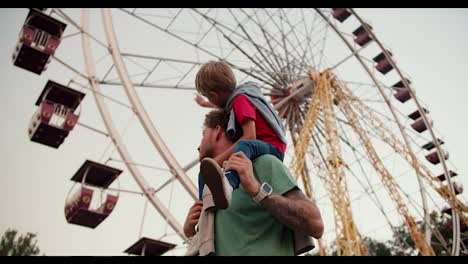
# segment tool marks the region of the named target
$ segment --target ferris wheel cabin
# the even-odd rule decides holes
[[[126,250],[123,252],[134,255],[147,256],[160,256],[170,250],[174,248],[177,245],[157,240],[155,240],[148,238],[143,237],[140,239]]]
[[[34,114],[30,123],[28,131],[29,136],[32,141],[46,145],[54,148],[58,148],[74,127],[79,119],[79,115],[74,113],[76,109],[84,98],[85,94],[55,82],[49,80],[36,102],[36,105],[39,106],[37,110]]]
[[[399,82],[395,83],[392,87],[393,89],[397,91],[394,95],[395,98],[402,103],[404,103],[410,99],[411,99],[411,96],[409,91],[404,85],[403,81],[401,79]],[[411,83],[411,81],[407,79],[406,80],[410,85]]]
[[[343,22],[352,14],[346,9],[348,8],[332,8],[333,12],[333,17],[339,21],[342,22]]]
[[[43,8],[37,9],[35,8],[31,8],[28,14],[25,22],[19,34],[19,40],[16,46],[12,57],[14,65],[40,75],[46,69],[47,65],[50,61],[51,57],[55,52],[60,43],[62,35],[65,29],[66,25],[58,20],[40,11],[40,9],[46,10]]]
[[[91,209],[91,201],[95,192],[93,188],[107,189],[109,186],[122,172],[121,170],[102,164],[88,160],[87,159],[71,179],[71,180],[81,184],[79,190],[73,194],[71,198],[65,203],[65,216],[68,223],[74,224],[91,228],[94,228],[107,218],[113,210],[118,200],[118,195],[107,194],[106,199],[103,203],[102,200],[100,204],[96,209]]]
[[[360,27],[358,27],[354,32],[353,30],[353,34],[355,37],[354,42],[358,44],[358,45],[362,47],[363,46],[370,42],[372,39],[369,33],[364,27],[362,24]],[[372,30],[372,27],[368,24],[365,25],[368,27]]]
[[[377,63],[376,68],[377,70],[383,74],[385,74],[392,70],[393,68],[393,67],[390,63],[389,59],[387,57],[384,52],[382,52],[372,59],[374,60],[373,61]],[[386,50],[387,53],[391,56],[392,56],[392,53],[390,51]]]

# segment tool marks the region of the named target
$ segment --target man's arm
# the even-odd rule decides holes
[[[187,238],[194,236],[196,232],[195,227],[198,223],[201,214],[202,208],[202,201],[196,201],[189,210],[186,217],[183,228],[184,234]]]
[[[293,189],[283,195],[275,194],[274,193],[259,203],[262,206],[270,212],[283,224],[294,230],[305,232],[311,236],[318,239],[322,236],[324,228],[320,212],[314,203],[305,197],[305,195],[298,189]],[[252,163],[241,151],[233,154],[225,164],[225,169],[235,169],[239,174],[241,184],[246,192],[252,196],[254,196],[259,192],[260,184],[253,173]]]
[[[284,195],[272,194],[260,202],[260,205],[266,209],[271,213],[282,223],[294,230],[300,231],[304,232],[317,239],[322,236],[324,227],[319,210],[314,203],[307,199],[303,193],[298,189],[295,189],[288,192]]]

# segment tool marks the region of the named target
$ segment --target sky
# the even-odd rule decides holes
[[[108,157],[118,157],[108,138],[79,126],[72,131],[58,151],[28,140],[27,131],[29,121],[36,108],[34,104],[48,78],[64,83],[75,75],[56,62],[52,62],[47,71],[40,76],[22,70],[12,64],[11,55],[17,41],[18,33],[27,13],[28,9],[1,9],[0,28],[2,35],[0,42],[0,76],[3,86],[0,90],[0,111],[4,117],[0,132],[0,167],[2,171],[0,178],[0,234],[9,228],[38,234],[38,246],[45,255],[119,255],[142,235],[180,244],[180,240],[167,226],[163,218],[151,207],[141,195],[121,192],[118,205],[110,217],[94,230],[67,224],[63,214],[63,208],[67,195],[78,187],[69,180],[86,159],[105,162]],[[418,97],[430,111],[430,115],[438,134],[442,135],[450,154],[450,163],[459,174],[458,180],[466,186],[468,182],[465,172],[468,168],[465,156],[467,146],[468,126],[465,121],[468,108],[465,101],[468,96],[468,59],[468,9],[356,9],[357,13],[372,25],[375,33],[385,46],[390,48],[399,67],[410,76]],[[152,90],[139,91],[141,99],[158,131],[182,166],[197,158],[197,148],[201,135],[203,116],[207,111],[196,106],[193,102],[193,91]],[[108,103],[113,118],[136,162],[164,168],[163,162],[128,109],[117,104]],[[171,48],[169,39],[153,38],[149,27],[136,22],[128,23],[128,18],[113,9],[116,30],[121,46],[127,52],[150,55],[160,45]],[[180,185],[174,183],[157,194],[172,210],[177,219],[182,223],[191,200]],[[57,53],[58,57],[82,69],[83,62],[80,38],[75,36],[63,41]],[[87,94],[82,104],[80,122],[105,131],[91,92]],[[171,173],[164,169],[138,167],[152,186],[159,186],[170,178]],[[138,191],[138,187],[125,170],[119,178],[121,189]],[[103,93],[126,102],[123,89],[102,85]],[[174,46],[173,53],[166,55],[180,58],[194,56],[190,51],[182,46]],[[358,209],[355,217],[359,227],[365,227],[372,217],[365,219],[359,213],[363,205],[356,205]],[[92,10],[92,26],[101,23],[98,10]],[[104,72],[110,58],[96,64],[98,72]],[[97,60],[103,53],[95,44],[94,54]],[[123,169],[123,164],[112,160],[108,165]],[[323,209],[324,219],[331,220],[331,211]],[[195,182],[196,170],[188,170],[189,177]],[[95,29],[101,40],[106,41],[103,32]],[[69,25],[65,34],[74,33],[74,28]],[[180,248],[173,254],[182,254],[184,249]]]

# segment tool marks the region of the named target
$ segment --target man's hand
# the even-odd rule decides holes
[[[214,108],[216,108],[216,106],[215,106],[210,102],[200,95],[198,94],[196,94],[196,97],[194,99],[197,104],[203,107]]]
[[[184,233],[187,238],[194,236],[196,232],[195,227],[198,223],[199,219],[202,209],[202,201],[196,201],[189,210],[189,211],[186,218],[183,229],[184,229]]]
[[[260,184],[256,178],[253,173],[252,162],[247,158],[243,152],[237,152],[232,154],[228,160],[223,163],[224,170],[235,170],[239,173],[240,183],[246,192],[252,196],[256,195],[259,192]]]

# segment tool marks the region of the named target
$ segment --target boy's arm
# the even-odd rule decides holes
[[[203,107],[212,108],[216,108],[216,106],[214,105],[203,97],[197,94],[194,100],[195,100],[195,102],[199,105]]]
[[[252,140],[256,139],[256,132],[255,121],[251,119],[247,120],[242,126],[243,133],[242,137],[222,153],[215,157],[214,159],[221,167],[222,163],[226,160],[232,155],[234,147],[239,140]]]

